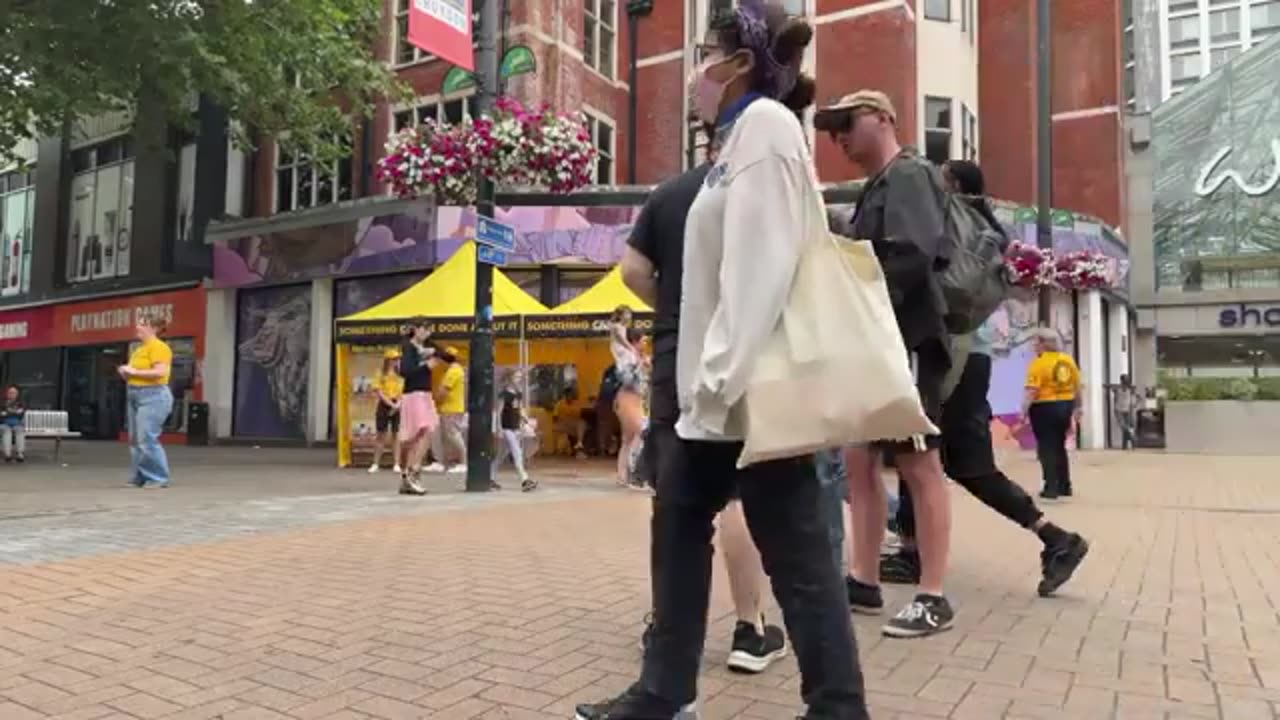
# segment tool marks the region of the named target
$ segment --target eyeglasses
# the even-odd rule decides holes
[[[694,51],[695,64],[700,65],[710,60],[724,56],[725,50],[722,46],[715,44],[700,43],[695,46]]]

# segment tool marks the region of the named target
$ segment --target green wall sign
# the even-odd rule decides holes
[[[500,76],[505,79],[524,74],[536,72],[536,59],[531,49],[524,45],[518,45],[509,49],[502,59],[500,67]]]
[[[444,79],[441,92],[446,95],[475,87],[477,83],[476,78],[474,74],[454,65],[447,73]]]

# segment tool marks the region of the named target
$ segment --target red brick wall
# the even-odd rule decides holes
[[[916,29],[913,20],[901,6],[818,25],[816,34],[818,102],[825,103],[862,88],[880,89],[889,95],[898,111],[899,137],[904,144],[914,144],[917,136]],[[848,161],[838,147],[825,136],[818,134],[815,151],[821,180],[834,182],[862,176],[861,170]],[[857,0],[826,0],[818,3],[820,12],[829,12],[870,3]]]
[[[1119,9],[1114,0],[1076,0],[1053,3],[1052,39],[1053,178],[1053,205],[1097,216],[1108,224],[1119,225],[1123,211],[1123,167],[1120,120]],[[1036,5],[1028,0],[982,0],[979,31],[980,152],[990,194],[1006,199],[1033,205],[1037,197],[1036,90]]]

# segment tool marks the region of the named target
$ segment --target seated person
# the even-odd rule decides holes
[[[586,452],[584,446],[587,429],[587,423],[583,416],[583,411],[585,407],[579,400],[576,393],[570,392],[565,395],[556,405],[553,411],[553,434],[557,436],[564,435],[569,439],[573,453],[580,457],[585,457]]]

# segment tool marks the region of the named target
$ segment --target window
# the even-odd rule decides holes
[[[609,185],[614,184],[615,129],[609,122],[594,115],[586,114],[587,122],[590,131],[592,143],[597,151],[598,155],[595,177],[595,183],[599,185]]]
[[[1190,12],[1195,12],[1198,8],[1198,0],[1170,0],[1169,5],[1169,14],[1172,15],[1179,13]]]
[[[977,124],[976,115],[962,102],[962,157],[966,160],[976,161],[978,156],[977,139]]]
[[[1240,53],[1240,45],[1235,45],[1212,50],[1210,54],[1210,71],[1216,70],[1226,64],[1233,58]]]
[[[434,56],[422,51],[408,41],[409,21],[409,8],[413,0],[396,0],[395,25],[395,31],[392,47],[392,65],[399,66],[434,59]],[[472,22],[474,40],[473,47],[478,47],[478,31],[480,16],[479,7],[481,3],[477,2],[473,4]]]
[[[945,21],[949,22],[951,19],[951,0],[924,0],[924,15],[926,19]]]
[[[1280,0],[1270,0],[1266,2],[1255,3],[1250,9],[1250,19],[1252,30],[1252,35],[1255,42],[1280,30]]]
[[[30,272],[31,239],[34,216],[35,170],[28,170],[0,174],[0,252],[4,253],[0,261],[0,296],[11,296],[25,293],[29,288]]]
[[[1197,47],[1199,43],[1200,23],[1198,16],[1169,20],[1169,47],[1174,50]]]
[[[326,165],[317,164],[304,153],[295,153],[287,149],[277,141],[275,170],[276,180],[275,212],[286,212],[344,201],[352,198],[352,161],[350,155]]]
[[[584,26],[583,30],[584,44],[584,57],[586,64],[607,78],[614,79],[614,58],[616,47],[616,0],[584,0]]]
[[[71,154],[72,176],[66,260],[66,280],[71,283],[128,275],[134,188],[134,157],[132,141],[125,135],[93,146],[76,149]]]
[[[1195,82],[1202,76],[1202,59],[1199,53],[1170,57],[1170,79],[1173,86],[1179,89]]]
[[[1213,11],[1209,15],[1209,34],[1212,41],[1225,41],[1238,42],[1241,28],[1241,14],[1239,9]]]
[[[476,96],[469,96],[447,100],[435,100],[423,103],[413,107],[396,112],[393,117],[394,131],[399,131],[408,127],[422,124],[429,119],[452,125],[460,124],[464,119],[477,117]]]
[[[952,102],[950,98],[925,97],[925,154],[928,159],[936,164],[942,164],[951,158],[952,114]]]

